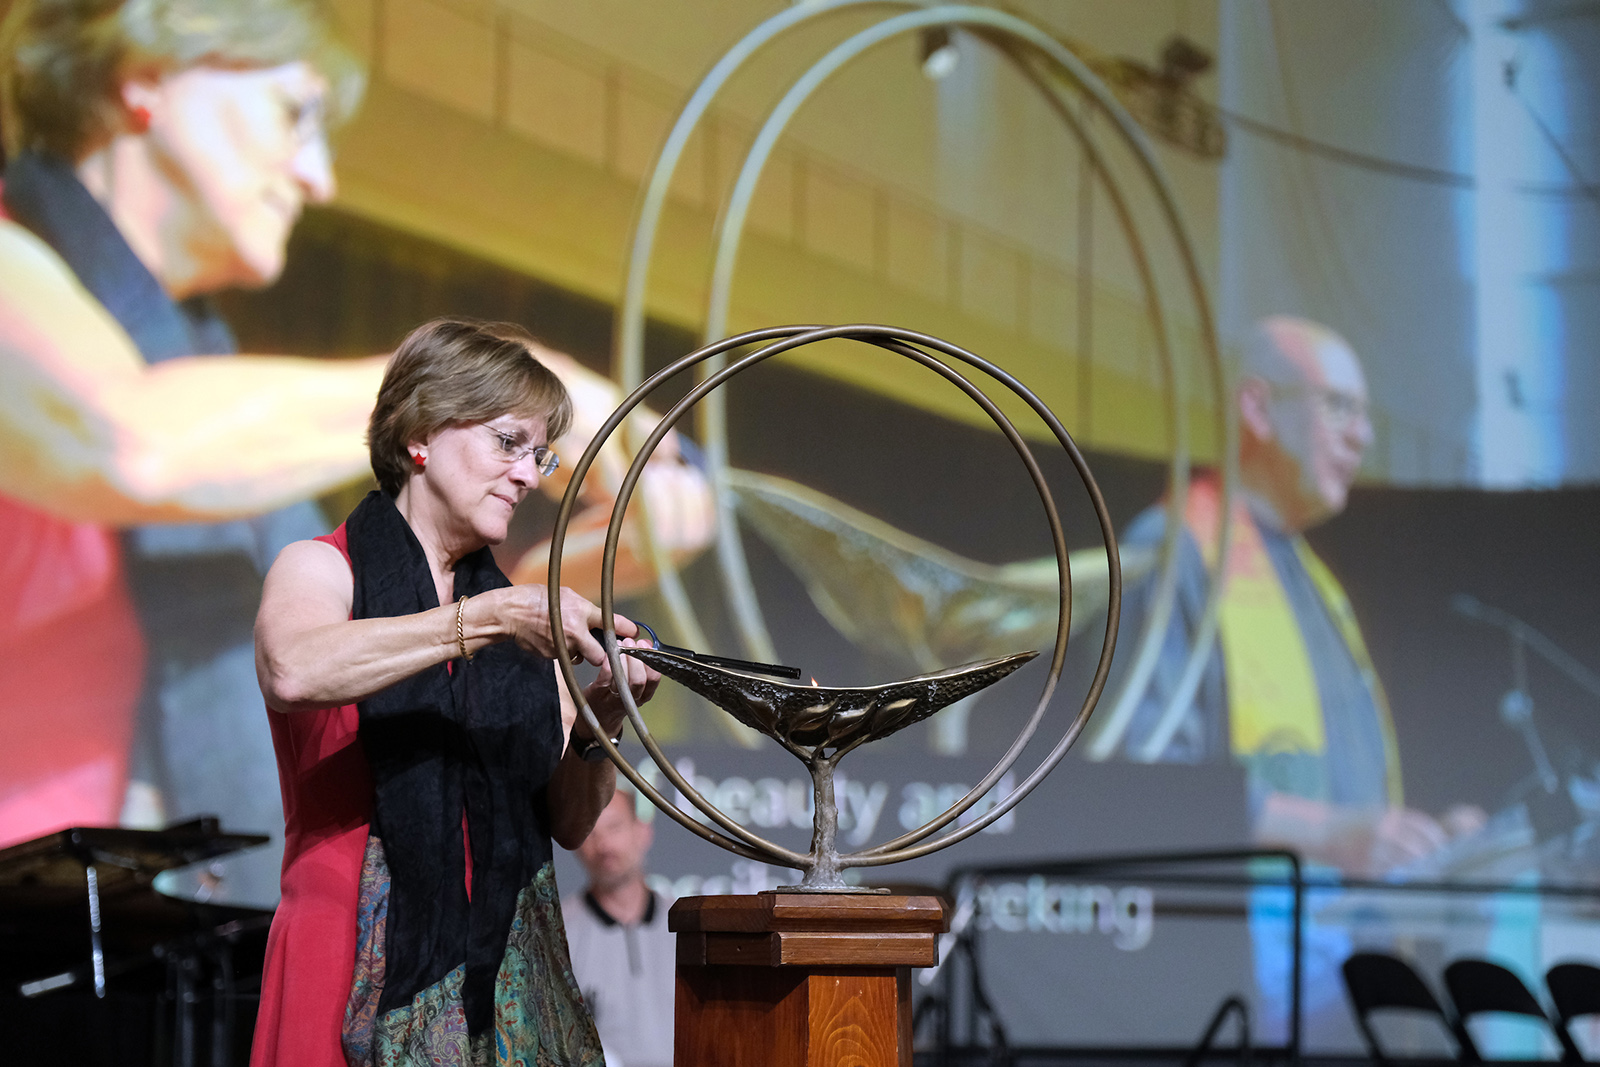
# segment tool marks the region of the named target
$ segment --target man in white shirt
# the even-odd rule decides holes
[[[583,894],[564,898],[562,905],[574,975],[596,1022],[609,1067],[668,1067],[672,1064],[675,984],[675,937],[667,928],[668,901],[657,896],[646,886],[644,861],[653,840],[652,826],[638,818],[635,793],[621,784],[576,855],[588,873],[589,883]]]

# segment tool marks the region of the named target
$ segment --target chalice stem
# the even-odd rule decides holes
[[[813,780],[814,796],[813,835],[811,845],[811,864],[801,883],[802,887],[835,888],[844,886],[836,844],[838,816],[834,784],[835,759],[816,758],[808,763]]]

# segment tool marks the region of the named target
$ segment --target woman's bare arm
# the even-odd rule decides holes
[[[589,762],[578,756],[574,747],[568,743],[553,775],[548,790],[552,838],[565,849],[574,850],[583,843],[615,791],[616,770],[609,760]],[[611,683],[609,668],[603,666],[601,674],[585,691],[586,699],[608,737],[619,737],[625,717],[625,708]],[[634,658],[623,656],[622,661],[629,671],[629,681],[636,703],[643,704],[653,697],[660,675]],[[576,705],[564,686],[558,685],[564,736],[569,743],[572,737],[587,738],[592,735],[588,723],[579,720]],[[632,645],[633,641],[623,640],[622,645]]]
[[[459,656],[455,603],[406,616],[349,620],[354,588],[350,570],[339,550],[323,542],[303,541],[286,546],[267,575],[255,629],[258,680],[269,707],[291,713],[353,703],[426,668]],[[462,628],[469,653],[507,638],[542,656],[555,652],[548,614],[548,592],[543,586],[512,586],[475,595],[462,608]],[[567,590],[562,596],[562,624],[570,649],[592,664],[604,661],[603,649],[588,631],[600,625],[600,609]],[[628,619],[615,616],[616,632],[630,636],[638,631]]]
[[[127,335],[48,247],[15,223],[0,221],[0,445],[8,459],[0,468],[0,491],[70,519],[118,524],[245,515],[305,498],[367,473],[363,435],[387,358],[327,361],[284,357],[188,358],[147,365]]]
[[[266,577],[255,629],[257,676],[268,706],[285,713],[335,707],[361,700],[391,684],[458,655],[454,625],[454,604],[403,617],[349,620],[354,584],[349,566],[337,548],[322,542],[300,541],[284,548]]]
[[[616,772],[609,760],[589,762],[578,757],[571,744],[567,742],[548,787],[552,839],[560,846],[570,851],[580,847],[615,791]],[[564,740],[570,742],[572,727],[577,714],[575,705],[565,686],[558,684],[562,712]]]
[[[420,671],[460,655],[454,604],[404,616],[350,620],[354,584],[348,563],[337,549],[323,542],[300,541],[285,548],[267,575],[255,630],[257,676],[268,706],[280,712],[306,711],[351,704]],[[582,761],[570,744],[572,736],[591,737],[588,723],[579,722],[576,706],[564,684],[558,681],[563,752],[549,786],[553,838],[565,848],[576,848],[585,839],[614,791],[615,773],[611,763]],[[508,638],[544,656],[554,652],[545,587],[515,586],[482,593],[468,600],[461,619],[469,652]],[[588,631],[599,624],[599,610],[566,589],[562,597],[562,625],[571,648],[602,670],[583,694],[608,736],[617,737],[626,714],[601,648]],[[641,704],[652,697],[660,676],[635,658],[623,657],[634,699]],[[620,634],[636,634],[635,625],[619,615],[613,624]]]

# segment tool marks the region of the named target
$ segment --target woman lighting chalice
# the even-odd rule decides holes
[[[616,778],[554,669],[547,587],[509,583],[487,547],[504,539],[513,509],[559,462],[547,446],[572,418],[567,390],[530,352],[531,337],[508,325],[437,320],[414,331],[396,351],[382,383],[368,431],[372,465],[379,485],[332,535],[287,546],[267,575],[256,631],[258,675],[270,712],[287,822],[282,902],[270,934],[254,1064],[467,1061],[501,1046],[498,1062],[600,1063],[598,1039],[573,982],[550,862],[552,839],[570,849],[582,842],[612,795]],[[589,632],[604,621],[597,606],[563,590],[561,621],[569,646],[601,670],[584,695],[604,728],[616,737],[625,716],[602,647]],[[639,702],[651,697],[660,676],[630,658],[626,682]],[[636,624],[617,616],[614,628],[632,647]]]

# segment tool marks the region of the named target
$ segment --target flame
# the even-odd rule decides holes
[[[811,676],[810,681],[810,685],[813,687],[818,687],[818,683],[814,676]]]

